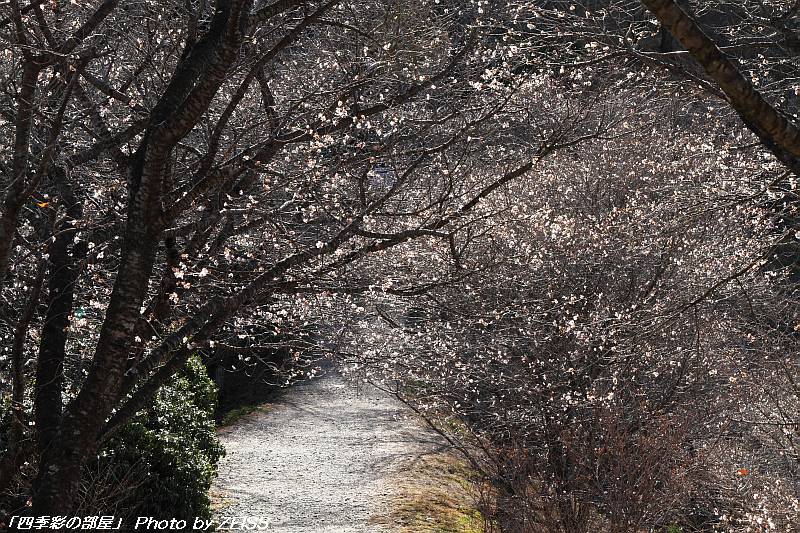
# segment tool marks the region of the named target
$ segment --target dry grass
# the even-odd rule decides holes
[[[212,486],[209,492],[209,496],[211,503],[212,512],[216,513],[220,513],[227,507],[231,505],[232,501],[229,495],[224,491],[218,487]]]
[[[476,499],[471,489],[470,477],[471,471],[461,458],[451,452],[434,452],[419,456],[410,464],[395,474],[395,479],[391,479],[394,489],[394,494],[389,500],[390,510],[385,516],[374,517],[372,522],[399,533],[484,533],[484,521],[475,504]]]

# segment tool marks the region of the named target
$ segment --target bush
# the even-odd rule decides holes
[[[195,517],[210,518],[211,513],[208,493],[219,460],[224,454],[224,449],[217,438],[213,416],[217,400],[217,390],[198,357],[190,359],[183,372],[160,390],[152,407],[141,413],[129,423],[106,445],[92,471],[94,481],[87,490],[96,506],[113,501],[118,517],[124,517],[126,524],[135,516],[148,516],[191,520]],[[117,489],[112,496],[108,491],[120,486],[128,486],[122,502]]]

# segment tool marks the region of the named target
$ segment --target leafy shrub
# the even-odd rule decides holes
[[[196,357],[190,360],[183,372],[160,390],[152,407],[139,414],[113,437],[105,447],[92,471],[102,473],[96,476],[98,488],[87,491],[95,494],[95,503],[114,501],[117,513],[129,524],[131,517],[148,516],[191,520],[195,517],[210,518],[210,502],[208,492],[219,460],[224,454],[224,449],[216,436],[213,415],[217,400],[217,391],[200,359]],[[120,503],[119,494],[99,498],[98,494],[121,484],[131,488]]]

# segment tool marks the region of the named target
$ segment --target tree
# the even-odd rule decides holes
[[[16,142],[2,148],[13,164],[2,173],[5,193],[2,248],[4,335],[16,338],[10,350],[17,428],[0,484],[6,486],[27,450],[35,450],[34,514],[69,514],[80,483],[82,465],[198,350],[221,342],[220,331],[231,331],[248,318],[272,324],[277,331],[305,318],[288,313],[288,294],[324,291],[362,260],[419,239],[449,242],[480,217],[472,214],[486,197],[532,168],[534,159],[576,140],[583,123],[577,115],[571,127],[541,128],[540,138],[521,141],[488,172],[467,165],[450,172],[471,150],[486,153],[482,138],[503,127],[503,110],[518,86],[509,73],[522,54],[496,37],[491,14],[475,4],[443,8],[435,2],[283,1],[253,5],[244,0],[183,3],[144,2],[131,5],[107,1],[92,9],[80,3],[22,4],[15,0],[7,4],[3,38],[8,52],[2,65],[4,129]],[[34,435],[23,428],[28,385],[33,384]],[[26,359],[36,360],[36,380],[30,380]],[[578,137],[598,133],[585,128]]]
[[[14,143],[0,145],[3,206],[0,215],[0,330],[3,336],[2,389],[14,405],[9,450],[0,465],[0,492],[29,459],[38,475],[30,489],[36,514],[69,514],[86,464],[197,351],[249,354],[271,339],[296,339],[283,348],[299,359],[302,349],[344,353],[417,390],[413,403],[446,430],[455,419],[482,453],[472,457],[498,490],[505,529],[543,528],[577,530],[598,522],[621,531],[683,520],[689,525],[723,520],[713,509],[729,509],[736,528],[762,511],[720,489],[738,459],[769,438],[787,452],[793,441],[782,432],[792,413],[775,417],[758,431],[744,422],[754,409],[772,414],[794,406],[769,397],[769,387],[786,389],[793,365],[777,355],[795,342],[796,301],[787,264],[761,261],[775,243],[792,244],[791,179],[717,98],[723,95],[782,165],[794,170],[793,81],[796,25],[792,13],[763,2],[713,3],[689,18],[672,2],[648,2],[679,42],[654,23],[638,0],[599,0],[483,3],[454,0],[314,0],[153,2],[50,3],[9,1],[0,24],[5,53],[0,69],[0,132]],[[759,480],[786,482],[794,466],[776,451],[756,455],[769,473]],[[682,41],[712,74],[711,80],[683,57]],[[717,46],[740,52],[741,75]],[[764,491],[770,502],[792,501],[788,491]],[[349,349],[343,342],[357,331],[362,337]],[[786,113],[767,102],[782,98]],[[387,332],[368,321],[380,316]],[[637,490],[630,479],[648,479]]]
[[[776,205],[795,188],[784,168],[753,139],[707,79],[673,50],[651,51],[650,36],[662,37],[635,3],[593,2],[591,17],[585,1],[573,11],[566,5],[542,8],[518,24],[530,36],[553,35],[549,24],[558,20],[562,38],[576,47],[572,63],[562,59],[541,78],[545,101],[525,96],[533,115],[545,113],[565,79],[576,80],[621,118],[600,137],[544,159],[524,178],[482,206],[490,216],[456,241],[459,263],[429,249],[417,249],[418,276],[432,280],[430,291],[401,298],[378,293],[360,303],[373,320],[362,319],[348,347],[353,370],[388,384],[467,454],[492,488],[484,509],[501,531],[629,531],[677,526],[692,530],[744,531],[761,523],[778,530],[793,529],[800,487],[796,484],[796,360],[794,351],[797,302],[790,265],[771,262],[776,243],[797,239]],[[779,95],[790,81],[778,79],[768,90]],[[779,49],[763,62],[771,68],[786,52]],[[624,59],[613,73],[603,68],[610,58]],[[567,93],[563,100],[580,99],[581,93]],[[729,26],[718,25],[718,33],[733,32]]]

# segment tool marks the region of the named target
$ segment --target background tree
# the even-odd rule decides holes
[[[624,117],[601,137],[544,160],[490,204],[492,216],[472,228],[457,265],[428,250],[416,251],[427,260],[420,269],[439,282],[431,291],[401,299],[379,295],[361,305],[387,324],[383,332],[364,319],[350,347],[353,370],[387,382],[468,455],[492,487],[486,505],[487,514],[502,531],[628,531],[673,526],[691,530],[745,531],[754,527],[779,530],[795,528],[798,493],[794,440],[797,428],[795,335],[796,305],[791,264],[772,261],[775,245],[796,239],[780,206],[795,186],[774,152],[765,152],[706,77],[690,65],[635,3],[558,4],[528,6],[530,18],[516,21],[515,43],[532,51],[527,69],[541,58],[552,66],[543,72],[543,94],[586,108],[586,95],[592,95]],[[559,53],[542,46],[541,36],[562,35],[573,47]],[[789,55],[776,40],[763,67],[785,64]],[[549,102],[525,97],[538,114],[546,114]],[[770,96],[786,89],[786,79],[767,86]],[[719,23],[723,5],[705,12]],[[762,21],[749,17],[744,32]],[[603,67],[613,59],[618,69],[611,73]],[[736,36],[734,29],[721,25],[718,31]]]

